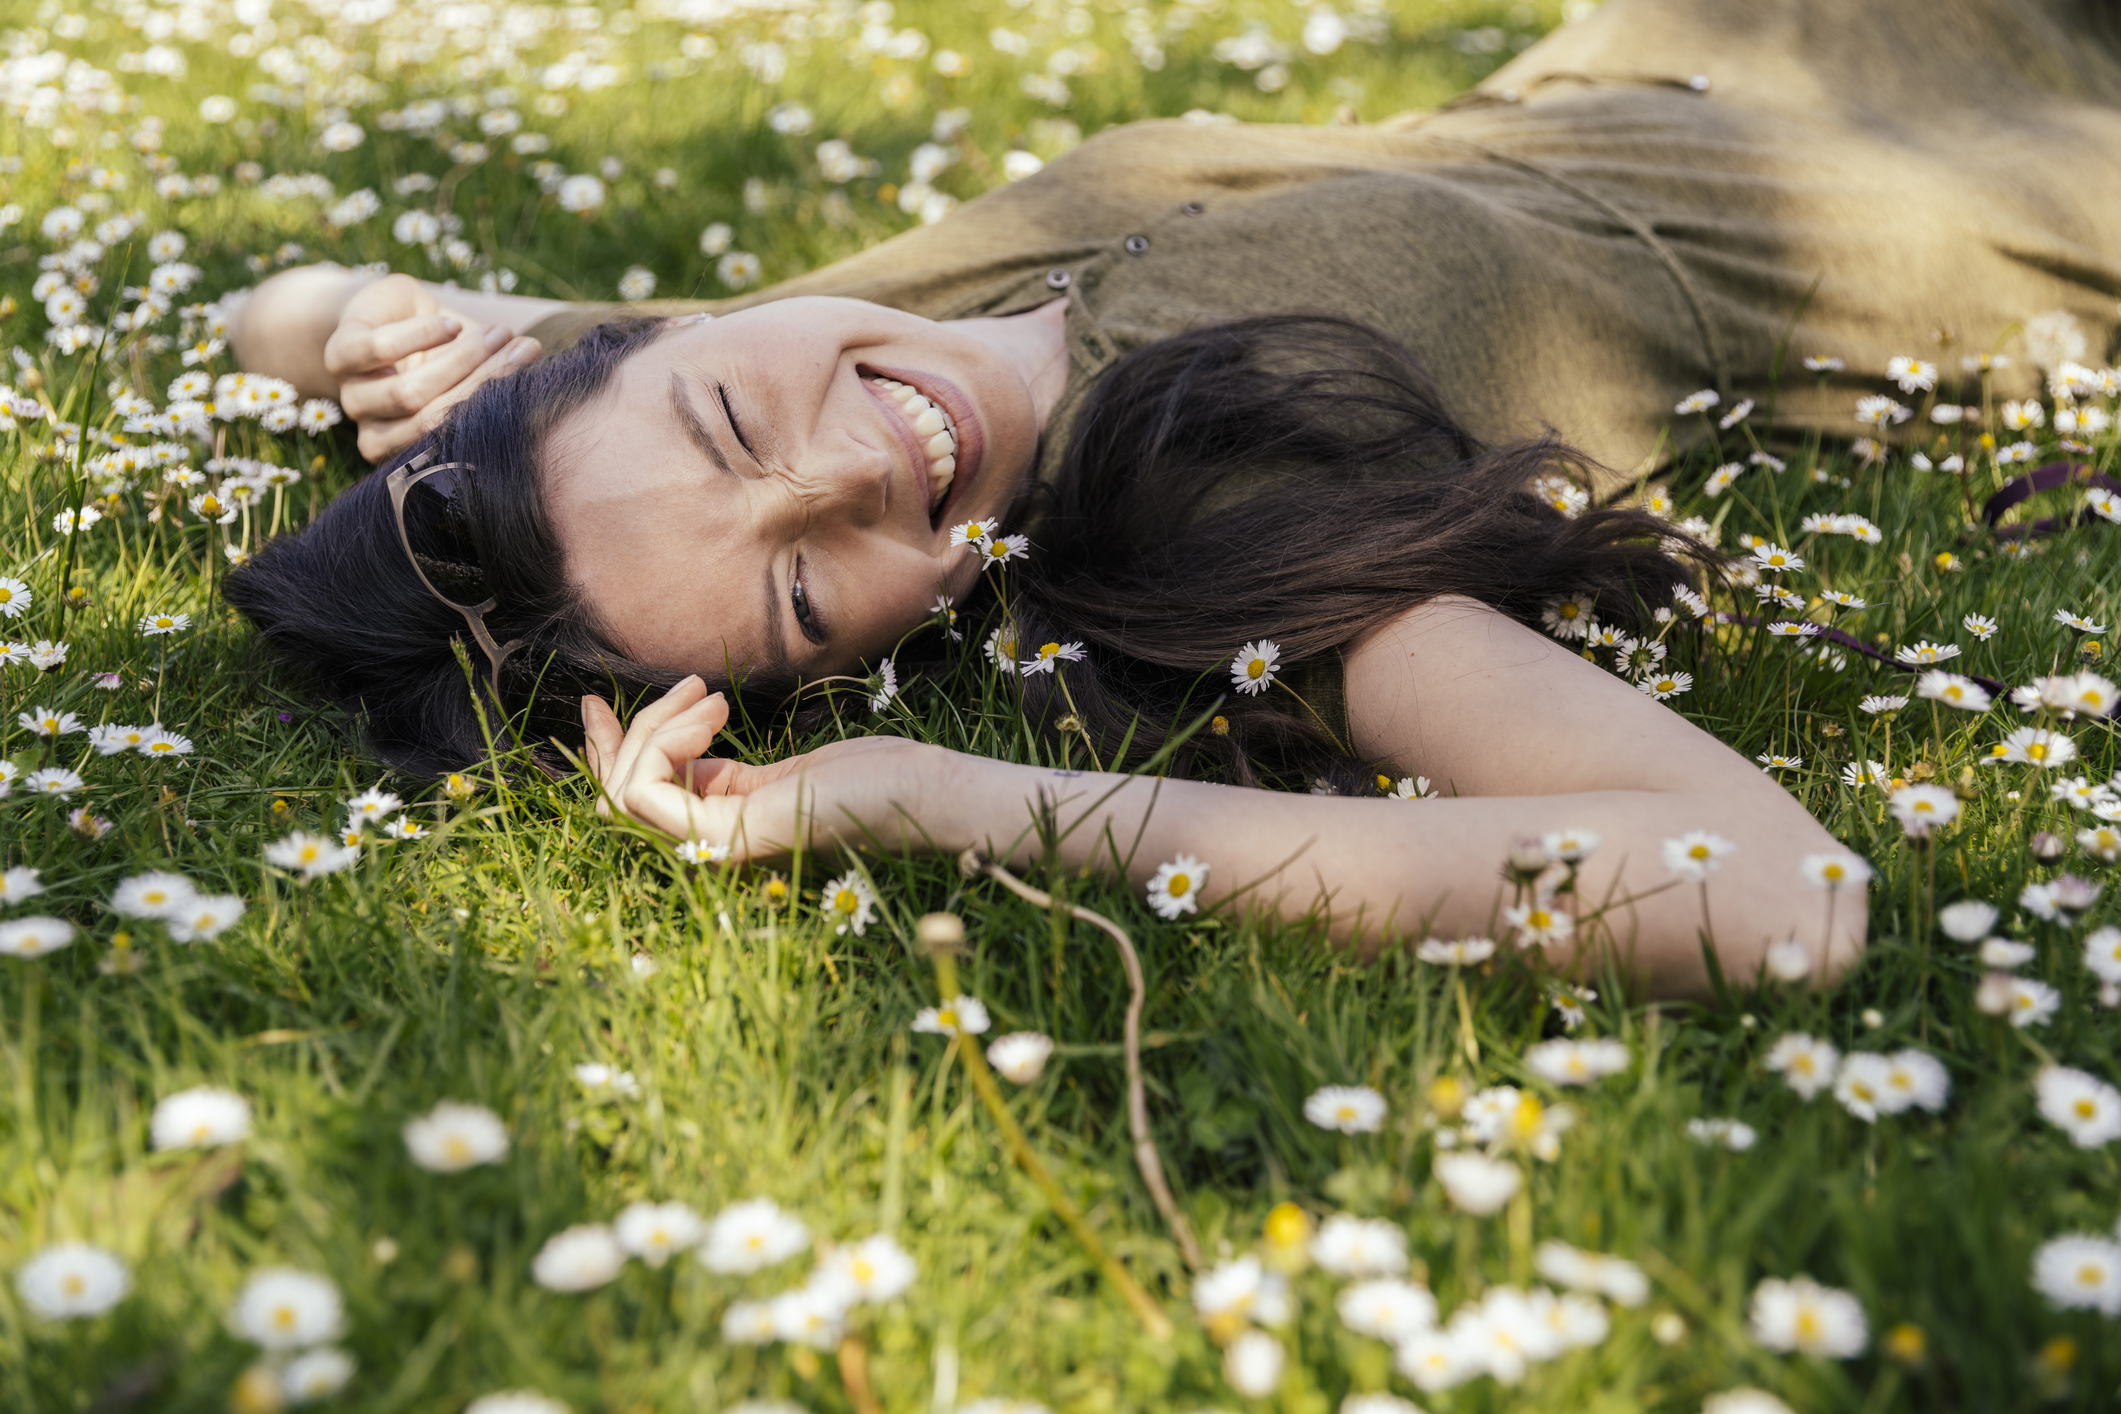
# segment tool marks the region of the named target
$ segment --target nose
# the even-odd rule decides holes
[[[776,469],[759,483],[757,494],[766,499],[765,513],[779,528],[799,534],[844,527],[866,529],[884,519],[892,488],[893,464],[887,452],[837,434],[813,440],[793,465]]]

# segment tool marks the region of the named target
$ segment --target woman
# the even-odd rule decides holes
[[[1149,873],[1184,852],[1214,866],[1206,897],[1329,919],[1336,936],[1362,940],[1497,928],[1497,868],[1523,840],[1570,828],[1604,837],[1576,883],[1650,987],[1673,993],[1703,986],[1701,894],[1671,887],[1662,842],[1701,829],[1736,846],[1714,880],[1714,944],[1726,972],[1753,974],[1769,944],[1794,936],[1829,976],[1862,946],[1863,911],[1791,887],[1827,834],[1753,765],[1529,625],[1565,594],[1626,625],[1668,598],[1679,572],[1636,512],[1554,516],[1526,492],[1534,477],[1569,471],[1607,493],[1658,462],[1672,403],[1692,390],[1771,398],[1787,344],[1877,370],[1895,353],[1986,349],[2019,317],[2059,307],[2109,329],[2121,217],[2121,65],[2109,8],[2060,0],[1727,7],[1694,0],[1617,0],[1509,64],[1459,106],[1367,129],[1294,130],[1140,124],[1101,136],[1046,171],[853,259],[740,301],[628,309],[659,320],[303,271],[262,286],[233,331],[244,362],[342,398],[372,459],[403,458],[230,580],[229,594],[281,649],[312,664],[399,763],[428,770],[474,755],[482,733],[453,644],[536,742],[568,706],[610,804],[658,828],[754,858],[841,840],[1025,855],[1038,817],[1058,817],[1063,859]],[[1241,642],[1277,639],[1299,691],[1233,696],[1226,737],[1202,732],[1188,747],[1229,782],[1269,774],[1354,779],[1383,763],[1443,787],[1432,801],[1248,792],[1239,784],[1056,772],[870,737],[761,767],[706,757],[738,687],[747,714],[770,712],[797,682],[865,670],[985,572],[954,526],[1031,533],[1000,630],[1035,717],[1111,761],[1135,717],[1152,737],[1195,713]],[[1779,426],[1841,427],[1855,385],[1831,379],[1780,397]],[[675,684],[623,728],[602,697]],[[1083,662],[1036,652],[1085,641]]]

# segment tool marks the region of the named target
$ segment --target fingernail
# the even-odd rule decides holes
[[[442,324],[442,328],[445,335],[453,337],[460,332],[463,327],[460,321],[453,318],[445,318]]]
[[[487,331],[484,337],[485,345],[489,352],[497,350],[511,337],[511,331],[502,326],[495,326]]]

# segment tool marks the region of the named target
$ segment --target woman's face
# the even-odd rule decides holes
[[[949,325],[852,299],[802,296],[671,329],[624,362],[603,396],[562,423],[551,439],[545,495],[571,577],[626,654],[659,669],[716,673],[728,668],[789,668],[808,678],[849,671],[877,658],[932,611],[938,594],[961,595],[981,571],[974,553],[949,544],[951,525],[1004,512],[1034,465],[1039,430],[1029,389],[991,347]]]

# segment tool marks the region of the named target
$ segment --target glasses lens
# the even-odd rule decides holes
[[[405,530],[413,552],[438,589],[459,604],[475,604],[491,598],[470,532],[470,524],[464,497],[467,481],[464,468],[446,467],[410,483],[404,499]]]

